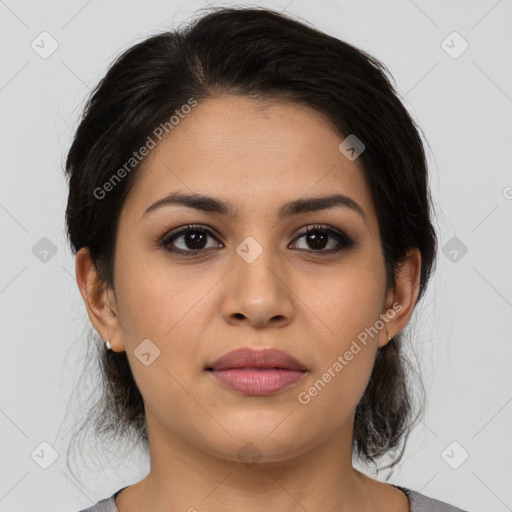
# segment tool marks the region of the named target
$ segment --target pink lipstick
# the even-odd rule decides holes
[[[230,352],[222,356],[206,368],[215,379],[225,386],[245,395],[262,396],[271,395],[291,386],[299,381],[307,371],[306,367],[290,355],[285,352],[275,349],[262,349],[258,350],[247,348],[242,348]]]

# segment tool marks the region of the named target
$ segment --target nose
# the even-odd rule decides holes
[[[254,328],[283,327],[289,324],[292,320],[294,312],[293,294],[289,271],[273,257],[270,250],[265,250],[252,262],[246,261],[235,252],[233,259],[233,266],[225,281],[225,292],[222,307],[222,315],[226,322],[235,325],[247,324]]]

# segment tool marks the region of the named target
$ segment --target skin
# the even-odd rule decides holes
[[[146,158],[135,185],[122,210],[116,242],[113,291],[102,287],[86,247],[76,255],[76,278],[91,320],[102,339],[110,339],[113,351],[126,351],[134,377],[144,398],[150,445],[151,471],[144,479],[124,490],[115,501],[120,512],[277,510],[288,512],[309,510],[406,512],[409,508],[406,496],[396,488],[373,479],[352,468],[353,412],[367,385],[378,347],[389,342],[384,328],[306,405],[299,403],[297,393],[308,390],[366,328],[371,326],[397,302],[402,307],[385,326],[391,337],[406,327],[418,296],[421,254],[412,248],[398,273],[395,290],[387,285],[378,225],[373,203],[358,160],[350,161],[337,148],[343,139],[322,115],[304,106],[254,100],[226,95],[200,102]],[[219,385],[204,368],[224,353],[242,347],[271,347],[284,350],[302,362],[309,370],[300,382],[270,397],[246,396]],[[190,223],[211,227],[217,238],[209,237],[202,256],[172,254],[156,244],[165,234]],[[172,192],[201,193],[229,202],[238,212],[234,218],[176,205],[166,206],[143,216],[147,207]],[[367,220],[349,208],[335,207],[278,220],[277,213],[282,204],[291,200],[335,194],[345,194],[361,205]],[[355,246],[327,256],[321,254],[339,245],[331,234],[326,247],[315,250],[304,236],[298,238],[300,229],[314,224],[329,225],[355,239]],[[253,237],[264,251],[250,264],[235,251],[247,236]],[[150,339],[161,352],[147,367],[133,353],[143,339]],[[250,441],[262,458],[247,466],[237,456],[239,450]],[[173,246],[188,250],[183,236]]]

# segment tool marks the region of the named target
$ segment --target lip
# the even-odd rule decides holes
[[[257,350],[249,348],[241,348],[225,354],[205,368],[218,382],[227,387],[246,395],[261,396],[271,395],[291,386],[300,381],[308,370],[303,364],[286,352],[275,349],[263,349]]]

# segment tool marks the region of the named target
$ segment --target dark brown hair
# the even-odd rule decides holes
[[[139,164],[113,188],[106,199],[99,199],[95,193],[146,141],[149,135],[192,97],[199,102],[225,93],[263,100],[274,100],[305,105],[323,114],[343,138],[353,133],[365,144],[365,150],[360,156],[377,215],[388,281],[394,287],[395,275],[409,248],[418,247],[421,253],[420,300],[432,271],[436,254],[436,236],[431,221],[431,200],[428,186],[426,158],[419,130],[403,105],[388,77],[388,69],[375,58],[349,44],[277,12],[255,8],[217,8],[180,29],[155,35],[131,47],[116,59],[89,98],[67,157],[65,169],[69,182],[69,195],[66,213],[67,233],[73,252],[87,246],[104,285],[113,288],[113,267],[118,220],[124,202],[134,183]],[[378,351],[368,386],[355,412],[353,454],[364,462],[375,462],[385,454],[402,449],[391,466],[401,459],[409,431],[414,423],[412,397],[408,383],[409,360],[404,359],[401,333]],[[135,382],[125,353],[107,352],[99,342],[93,346],[101,367],[103,394],[87,414],[84,425],[93,424],[97,437],[133,436],[147,446],[147,434],[142,397]]]

